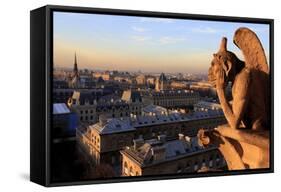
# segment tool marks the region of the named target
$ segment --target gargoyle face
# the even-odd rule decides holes
[[[212,86],[216,87],[216,85],[217,75],[220,70],[224,71],[225,78],[225,82],[226,84],[229,80],[229,76],[232,69],[233,57],[234,54],[231,52],[227,51],[226,46],[227,39],[223,37],[219,51],[217,53],[213,54],[213,59],[211,62],[211,67],[209,68],[208,75],[208,80],[212,85]]]
[[[226,78],[225,80],[228,81],[228,71],[229,73],[228,63],[229,61],[227,59],[227,53],[219,52],[214,54],[213,55],[213,60],[211,62],[211,68],[210,66],[208,76],[208,80],[212,85],[212,86],[216,87],[216,85],[217,75],[220,70],[224,71],[224,74]]]

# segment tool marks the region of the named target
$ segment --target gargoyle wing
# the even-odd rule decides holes
[[[259,39],[255,33],[251,30],[247,28],[243,27],[238,29],[237,29],[234,35],[233,40],[233,41],[243,53],[245,61],[245,64],[247,67],[256,69],[256,70],[265,72],[267,75],[269,72],[269,70],[265,53],[262,45]]]

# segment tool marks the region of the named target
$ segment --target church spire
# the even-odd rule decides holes
[[[77,60],[76,51],[75,54],[75,63],[77,66]]]
[[[76,53],[75,51],[74,64],[74,71],[73,71],[76,76],[78,74],[78,70],[77,59]]]

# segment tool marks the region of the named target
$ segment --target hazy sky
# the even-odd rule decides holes
[[[122,70],[150,72],[171,72],[194,73],[206,73],[211,61],[213,53],[217,51],[222,37],[224,36],[228,38],[228,50],[235,52],[242,59],[241,51],[232,43],[233,34],[238,27],[248,27],[255,31],[259,37],[265,49],[267,56],[269,48],[269,25],[263,24],[251,24],[227,22],[200,21],[196,20],[165,19],[142,17],[101,15],[93,14],[80,13],[54,12],[54,63],[55,67],[73,67],[74,57],[74,53],[77,52],[78,64],[79,69],[86,68],[104,70]]]

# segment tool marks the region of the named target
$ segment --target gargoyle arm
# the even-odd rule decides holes
[[[250,76],[250,72],[247,70],[243,70],[235,79],[234,85],[234,89],[232,92],[233,99],[232,108],[229,102],[227,101],[224,89],[220,88],[217,89],[218,96],[224,113],[227,120],[231,127],[236,129],[240,127],[239,126],[244,115],[249,99],[249,90]]]

